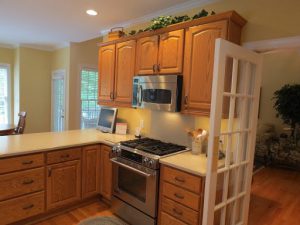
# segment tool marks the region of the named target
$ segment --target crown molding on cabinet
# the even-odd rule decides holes
[[[137,18],[126,21],[118,24],[114,24],[109,27],[100,30],[100,35],[105,35],[109,32],[111,27],[122,27],[127,28],[134,25],[143,23],[148,22],[152,19],[159,16],[164,15],[171,15],[180,12],[192,9],[193,8],[198,7],[212,3],[217,2],[222,0],[191,0],[189,1],[184,3],[178,4],[168,8],[160,10],[150,14]]]

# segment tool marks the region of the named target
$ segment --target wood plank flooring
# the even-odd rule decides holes
[[[255,174],[252,189],[252,195],[250,207],[249,221],[249,225],[300,225],[300,172],[296,172],[285,170],[269,168],[266,168]],[[107,216],[112,215],[108,206],[103,203],[97,202],[98,203],[93,203],[83,207],[78,208],[67,213],[60,215],[39,223],[35,225],[73,225],[77,224],[82,220],[94,216]]]

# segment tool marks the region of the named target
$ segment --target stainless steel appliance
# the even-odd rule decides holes
[[[182,81],[183,79],[181,75],[157,75],[153,76],[135,76],[133,79],[133,93],[132,106],[138,108],[145,108],[155,110],[174,112],[180,111],[182,90]]]
[[[112,209],[114,213],[128,222],[133,225],[155,225],[157,217],[159,170],[159,159],[162,157],[188,150],[185,146],[183,146],[167,143],[152,139],[146,138],[145,138],[122,142],[114,146],[112,150],[112,156],[111,160],[113,164],[113,192]]]

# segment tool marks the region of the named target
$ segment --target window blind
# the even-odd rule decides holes
[[[9,73],[8,66],[2,65],[0,65],[0,124],[4,124],[9,122],[9,101],[8,80]]]

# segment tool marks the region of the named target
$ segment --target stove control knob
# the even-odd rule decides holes
[[[148,164],[151,169],[154,165],[154,160],[149,160]]]
[[[143,164],[146,165],[147,165],[149,160],[146,156],[143,160]]]

